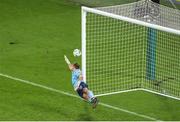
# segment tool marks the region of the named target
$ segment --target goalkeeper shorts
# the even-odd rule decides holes
[[[88,88],[88,85],[86,83],[82,82],[81,82],[77,90],[78,95],[83,98],[83,90],[84,88]]]

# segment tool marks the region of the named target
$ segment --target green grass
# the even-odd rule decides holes
[[[75,61],[80,62],[80,58],[74,58],[72,55],[72,50],[76,48],[80,48],[80,39],[81,34],[80,27],[80,6],[73,3],[62,0],[0,0],[0,59],[0,72],[37,83],[73,94],[76,94],[71,85],[71,75],[63,59],[63,55],[67,54],[71,61]],[[71,97],[26,84],[0,76],[0,120],[133,120],[131,121],[140,120],[149,120],[117,110],[108,108],[101,105],[99,105],[97,109],[93,110],[89,104],[79,99]],[[102,103],[106,103],[117,107],[156,118],[162,120],[180,120],[179,112],[180,113],[179,101],[145,92],[138,91],[136,92],[132,92],[108,96],[100,97],[99,98]],[[110,2],[106,0],[106,4],[115,4],[115,1]]]

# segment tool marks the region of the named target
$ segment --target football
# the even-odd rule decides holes
[[[75,57],[81,56],[81,51],[78,49],[74,49],[73,54]]]

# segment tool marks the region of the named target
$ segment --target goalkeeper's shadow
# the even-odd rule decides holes
[[[84,111],[78,115],[77,119],[75,120],[80,121],[78,120],[85,121],[90,121],[94,120],[93,115],[92,117],[90,110],[93,108],[86,102],[83,103],[84,107]]]

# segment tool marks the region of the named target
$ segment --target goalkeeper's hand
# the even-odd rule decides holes
[[[64,57],[66,63],[67,63],[70,70],[73,71],[74,69],[73,65],[71,64],[69,60],[66,56],[65,54]]]
[[[65,54],[64,57],[64,58],[67,64],[70,65],[71,64],[69,60],[66,56]]]

